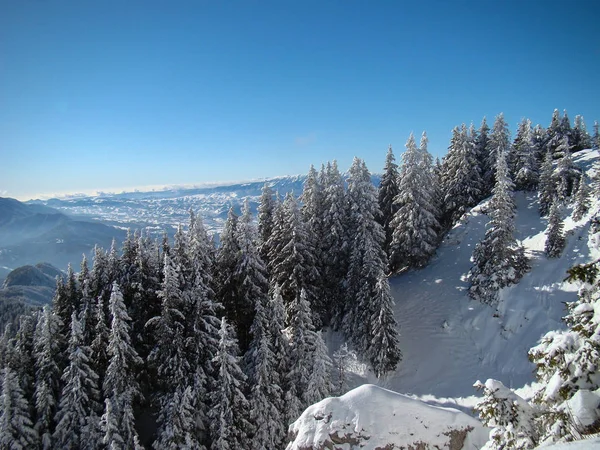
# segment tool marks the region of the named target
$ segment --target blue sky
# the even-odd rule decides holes
[[[600,120],[600,34],[598,1],[385,1],[249,0],[245,1],[163,0],[0,0],[0,195],[26,199],[45,194],[129,189],[142,186],[250,179],[306,172],[310,165],[337,159],[342,169],[348,169],[354,155],[364,158],[373,173],[381,170],[388,144],[392,144],[398,158],[411,131],[427,130],[433,155],[445,155],[452,128],[462,122],[479,124],[485,114],[490,122],[497,113],[504,112],[512,131],[523,116],[547,126],[554,108],[583,115],[590,130],[595,119]]]

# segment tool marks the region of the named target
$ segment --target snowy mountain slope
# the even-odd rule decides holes
[[[564,302],[575,300],[577,286],[563,281],[567,269],[575,264],[590,261],[595,255],[588,241],[589,219],[598,206],[579,222],[574,222],[569,216],[565,221],[565,230],[569,233],[567,246],[561,258],[550,260],[543,255],[546,220],[539,217],[536,194],[516,193],[517,208],[516,227],[517,236],[523,243],[531,260],[532,270],[516,285],[503,290],[496,309],[470,299],[467,294],[468,282],[464,279],[471,266],[470,258],[475,245],[483,237],[487,220],[484,203],[473,209],[448,235],[430,265],[422,270],[409,272],[390,280],[396,304],[395,313],[401,328],[401,346],[404,357],[396,372],[384,382],[385,386],[398,392],[449,397],[471,396],[474,392],[472,385],[476,379],[497,378],[510,387],[518,387],[532,380],[533,365],[527,360],[527,352],[546,331],[563,327]],[[590,172],[591,165],[598,157],[598,152],[585,151],[575,154],[575,160],[583,170]]]
[[[362,448],[366,449],[399,448],[479,448],[488,440],[488,431],[475,419],[457,410],[435,407],[403,395],[372,385],[363,385],[340,397],[328,398],[308,408],[290,428],[290,436],[293,441],[288,445],[287,450],[338,448]]]

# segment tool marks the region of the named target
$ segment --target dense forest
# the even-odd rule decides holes
[[[453,129],[447,155],[439,162],[431,157],[425,132],[418,144],[411,133],[399,166],[390,147],[379,187],[374,186],[365,163],[356,157],[347,174],[341,173],[335,161],[309,171],[302,195],[287,194],[283,199],[266,184],[255,218],[247,201],[241,211],[230,210],[219,239],[208,235],[200,217],[191,212],[188,224],[179,226],[173,238],[155,239],[142,232],[130,232],[124,242],[107,250],[96,247],[91,264],[84,258],[77,273],[70,267],[65,277],[58,279],[52,304],[20,318],[18,326],[8,325],[1,340],[2,391],[0,405],[0,448],[154,448],[271,449],[285,446],[287,427],[306,407],[336,392],[344,367],[335,367],[321,333],[326,329],[338,330],[377,377],[383,377],[402,363],[401,345],[388,278],[427,265],[446,233],[472,207],[488,197],[489,224],[484,239],[474,248],[469,293],[475,299],[493,306],[501,288],[517,282],[530,267],[521,246],[514,236],[514,190],[539,191],[540,215],[549,217],[550,227],[546,251],[549,257],[559,256],[564,245],[560,208],[569,199],[582,216],[589,207],[589,185],[572,161],[572,152],[600,145],[597,122],[591,137],[580,115],[572,125],[566,113],[555,112],[547,129],[523,119],[513,140],[501,113],[490,128],[484,118],[480,127],[461,125]],[[539,365],[546,365],[542,348],[531,357]]]

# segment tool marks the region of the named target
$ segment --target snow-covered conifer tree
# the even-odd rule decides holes
[[[83,448],[87,443],[94,449],[101,439],[100,435],[99,418],[96,412],[100,409],[98,403],[99,393],[97,384],[98,376],[92,369],[90,365],[90,358],[91,350],[84,342],[82,326],[74,311],[70,320],[71,328],[68,351],[69,364],[62,376],[64,384],[61,395],[56,416],[57,425],[53,435],[54,448],[73,449]]]
[[[439,227],[436,217],[436,211],[434,203],[434,195],[431,189],[431,161],[426,148],[426,136],[422,150],[417,149],[414,137],[412,132],[406,144],[407,149],[402,158],[403,162],[400,172],[400,182],[398,188],[398,194],[394,200],[396,212],[390,225],[393,229],[389,264],[392,271],[400,270],[405,267],[414,268],[423,267],[435,251],[437,243],[437,231]]]
[[[517,449],[521,450],[533,448],[538,444],[539,435],[535,421],[537,414],[536,410],[525,400],[504,386],[500,381],[489,379],[484,383],[477,381],[474,386],[483,391],[485,398],[474,407],[484,425],[491,428],[490,440],[482,449],[489,450]]]
[[[539,210],[541,216],[546,216],[550,212],[550,208],[557,194],[556,180],[554,174],[552,151],[547,151],[541,169],[539,184]]]
[[[505,120],[502,112],[496,116],[492,130],[489,136],[489,140],[487,144],[486,151],[487,160],[486,165],[488,171],[483,174],[483,178],[485,189],[490,193],[496,182],[496,174],[495,176],[498,155],[501,153],[505,153],[505,158],[507,158],[511,148],[510,134],[508,125]]]
[[[387,152],[385,164],[378,191],[378,201],[381,212],[380,221],[385,233],[385,238],[384,249],[389,259],[390,255],[390,247],[392,240],[392,235],[394,230],[391,223],[395,215],[397,208],[394,204],[394,200],[397,196],[399,192],[399,176],[398,167],[395,161],[395,157],[393,153],[391,145],[390,145]]]
[[[583,116],[579,115],[576,115],[574,121],[574,126],[572,132],[572,144],[574,152],[591,147],[591,139],[587,131]]]
[[[264,450],[280,447],[283,429],[280,411],[282,399],[281,379],[277,367],[278,363],[273,350],[273,345],[269,328],[269,309],[268,298],[265,296],[256,300],[254,319],[251,330],[252,338],[249,349],[245,356],[246,373],[248,377],[249,395],[248,399],[252,407],[249,418],[254,430],[251,440],[253,449]],[[278,359],[282,355],[277,355]]]
[[[516,240],[514,236],[514,222],[515,206],[513,198],[513,184],[510,179],[504,150],[497,153],[496,176],[496,183],[489,206],[490,210],[490,219],[484,239],[477,244],[472,257],[474,264],[469,274],[471,285],[469,293],[472,297],[485,303],[492,304],[496,302],[498,292],[501,288],[518,282],[523,275],[528,269],[528,263],[523,248]]]
[[[545,247],[545,252],[548,257],[553,258],[559,257],[564,249],[566,244],[566,240],[564,232],[564,225],[559,202],[556,198],[555,200],[550,208],[546,242]]]
[[[575,206],[573,214],[573,218],[576,222],[580,220],[586,215],[590,208],[590,198],[591,190],[586,178],[584,174],[579,178],[579,182],[575,197]]]
[[[54,419],[59,399],[61,372],[57,362],[60,361],[63,337],[60,333],[61,326],[60,317],[54,314],[47,304],[40,314],[40,318],[36,329],[34,343],[35,375],[35,393],[34,391],[36,421],[34,427],[40,438],[41,449],[46,450],[53,448],[52,439],[52,434],[55,424]]]
[[[329,316],[335,328],[339,328],[345,298],[343,285],[348,267],[349,240],[347,211],[347,203],[343,180],[335,160],[331,163],[328,163],[324,177],[326,181],[324,185],[324,207],[325,213],[323,224],[324,231],[321,256],[323,260],[321,279],[325,281],[322,294],[323,298],[327,299]]]
[[[268,268],[269,262],[268,258],[269,252],[268,240],[273,233],[275,222],[274,216],[277,206],[277,202],[273,191],[269,185],[267,183],[263,186],[258,208],[258,244],[261,257],[267,266]]]
[[[107,351],[110,359],[103,385],[104,396],[111,401],[106,404],[106,414],[110,406],[110,414],[114,416],[117,424],[119,436],[126,448],[133,448],[137,433],[135,426],[133,414],[133,403],[140,394],[139,385],[136,379],[136,375],[143,362],[131,344],[130,325],[131,319],[127,312],[119,286],[115,281],[112,287],[110,300],[111,328]],[[104,428],[105,437],[109,430]]]
[[[250,448],[248,437],[252,432],[251,425],[246,416],[249,410],[249,405],[244,393],[246,389],[246,377],[240,369],[237,343],[231,327],[227,323],[224,317],[221,323],[219,350],[214,360],[219,372],[216,388],[213,392],[214,398],[211,412],[212,422],[212,450],[229,450]]]
[[[486,190],[487,186],[484,182],[485,174],[490,174],[494,168],[488,167],[489,160],[487,152],[491,149],[488,146],[490,128],[488,126],[486,117],[484,117],[475,138],[474,145],[475,146],[474,150],[476,157],[478,166],[480,170],[480,175],[482,180],[482,184],[480,198],[481,199],[485,198],[490,192]]]
[[[2,375],[2,389],[0,399],[0,448],[5,449],[18,450],[35,448],[38,444],[38,436],[33,426],[30,416],[30,406],[25,397],[16,373],[9,367],[4,367]]]
[[[485,186],[482,181],[478,164],[475,154],[473,144],[468,135],[465,124],[460,127],[453,128],[453,134],[450,145],[442,166],[441,180],[443,195],[443,213],[445,225],[450,226],[460,219],[469,207],[476,205],[482,195],[482,190]],[[491,161],[490,156],[487,161]]]
[[[530,119],[524,119],[520,125],[513,146],[515,153],[515,186],[516,190],[528,191],[532,191],[536,189],[538,183],[539,173],[537,162],[537,156],[533,141],[533,131]]]
[[[562,141],[561,145],[557,146],[556,153],[562,155],[558,163],[556,176],[558,181],[558,195],[563,201],[570,197],[578,183],[579,177],[581,176],[580,172],[575,165],[572,158],[571,147],[567,136],[565,136]]]
[[[600,147],[600,138],[599,125],[598,121],[595,121],[593,127],[594,131],[591,142],[592,148],[597,151]]]

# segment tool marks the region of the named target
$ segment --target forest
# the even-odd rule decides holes
[[[398,165],[391,146],[386,156],[380,186],[374,186],[364,161],[356,158],[346,174],[333,162],[310,168],[301,194],[288,193],[283,199],[266,184],[256,214],[247,201],[241,211],[230,210],[220,237],[208,235],[201,218],[191,210],[188,223],[180,225],[173,237],[155,238],[143,231],[129,231],[126,240],[107,249],[96,247],[91,262],[84,256],[77,272],[71,267],[58,281],[52,304],[20,317],[17,326],[9,322],[0,343],[2,386],[0,406],[0,448],[111,448],[270,449],[286,447],[288,426],[310,405],[339,392],[341,372],[323,340],[323,330],[337,330],[380,380],[402,364],[402,343],[394,313],[388,278],[427,266],[445,235],[469,209],[487,198],[488,231],[473,251],[469,295],[482,303],[494,305],[502,288],[518,282],[530,265],[514,232],[514,190],[538,192],[540,215],[549,219],[546,255],[559,258],[565,239],[560,211],[565,202],[574,202],[576,214],[583,216],[590,207],[590,183],[573,163],[572,153],[600,145],[597,121],[590,136],[582,116],[576,116],[572,126],[568,115],[555,110],[547,129],[523,118],[513,139],[501,113],[489,128],[485,117],[478,128],[463,124],[454,128],[446,156],[436,162],[429,152],[426,132],[418,143],[411,133]],[[519,433],[519,445],[532,446],[540,440],[531,411],[523,406],[508,423],[527,423],[528,432],[503,424],[497,433],[499,449]],[[494,427],[508,396],[494,398],[499,386],[480,385],[489,395],[481,417]],[[543,344],[530,354],[539,369],[539,379],[547,381],[545,368],[560,363]],[[578,304],[570,307],[567,325],[589,338],[594,332],[582,331],[574,311],[594,312]],[[598,357],[598,343],[592,344],[581,358],[582,366]],[[570,276],[594,280],[593,266],[575,269]],[[565,394],[569,399],[581,386],[572,382]],[[582,292],[583,303],[598,292]],[[558,423],[543,416],[548,430]]]

